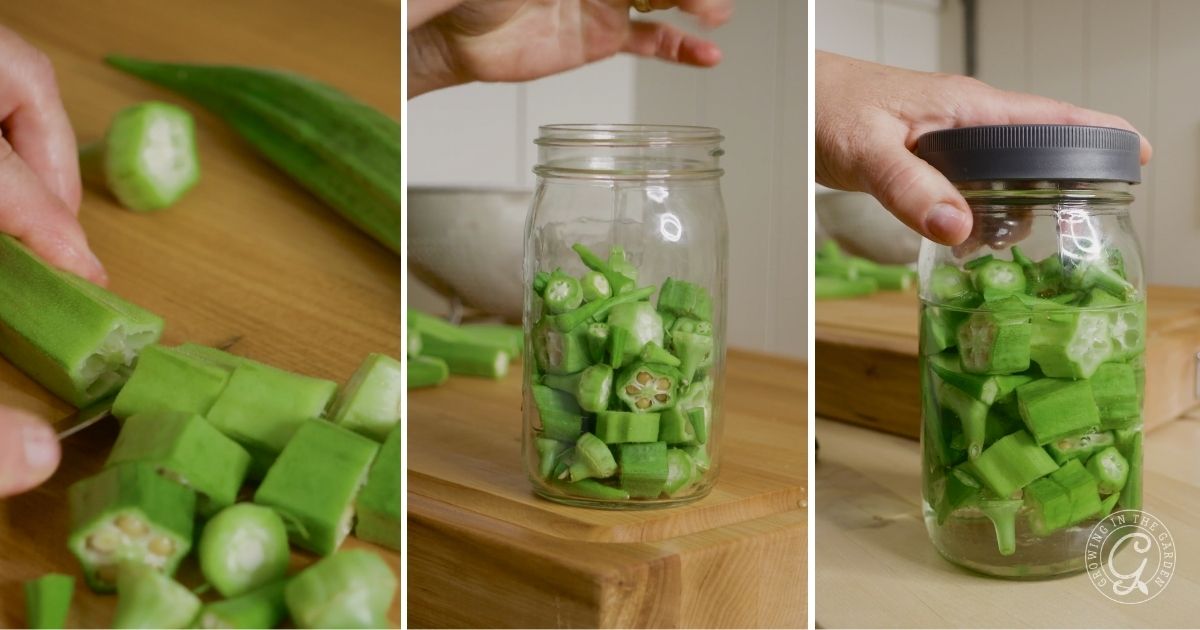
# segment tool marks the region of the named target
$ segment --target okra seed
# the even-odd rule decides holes
[[[87,542],[88,547],[98,552],[106,554],[115,551],[119,543],[119,538],[117,533],[107,529],[94,533],[88,537]]]
[[[149,545],[149,550],[153,553],[162,556],[169,556],[174,552],[175,548],[174,542],[165,536],[158,536],[153,539]]]
[[[639,409],[647,409],[652,403],[647,399],[644,398],[637,400],[636,405]]]
[[[147,533],[148,529],[145,523],[135,516],[127,515],[122,515],[116,520],[116,524],[119,529],[125,533],[131,536],[139,537],[143,536]]]
[[[670,380],[664,377],[658,379],[657,384],[657,389],[662,390],[668,390],[670,387]]]
[[[650,382],[654,378],[647,372],[638,372],[636,379],[640,384],[644,385]]]
[[[669,399],[669,396],[665,394],[657,394],[655,397],[656,400],[662,403],[666,403]]]
[[[630,395],[637,395],[640,391],[635,385],[630,385],[625,388],[625,392]]]

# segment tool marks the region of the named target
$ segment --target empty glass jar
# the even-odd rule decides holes
[[[526,353],[524,387],[523,457],[536,493],[553,501],[602,508],[638,508],[674,505],[702,498],[712,489],[718,470],[725,349],[727,227],[720,187],[721,136],[716,128],[646,125],[550,125],[540,129],[537,188],[526,228],[524,268]]]

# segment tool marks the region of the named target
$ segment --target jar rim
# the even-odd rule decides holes
[[[571,123],[543,125],[539,127],[539,137],[533,142],[540,146],[648,147],[675,145],[698,145],[719,143],[724,140],[718,128],[689,125],[647,124]]]

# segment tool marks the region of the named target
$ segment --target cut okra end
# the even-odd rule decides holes
[[[320,560],[292,579],[284,589],[285,601],[292,620],[301,628],[377,628],[387,626],[387,614],[396,593],[398,581],[392,570],[380,556],[362,549],[340,551]]]
[[[290,559],[287,531],[281,518],[270,508],[244,503],[231,506],[223,510],[206,523],[199,542],[199,565],[205,578],[223,597],[234,597],[281,578],[286,574]]]
[[[398,360],[383,354],[371,352],[334,399],[329,416],[335,423],[380,442],[386,439],[390,431],[400,424],[402,396],[407,387],[402,387],[402,366]]]
[[[48,574],[39,578],[25,582],[24,587],[26,607],[26,627],[32,629],[60,629],[65,628],[74,590],[74,578],[68,575],[56,574]]]
[[[106,186],[123,207],[140,212],[163,209],[175,203],[199,181],[200,171],[194,135],[194,120],[187,111],[177,106],[160,102],[146,102],[123,109],[113,119],[101,144],[85,146],[80,155],[82,169],[88,179],[96,180],[99,171]]]
[[[202,604],[198,597],[182,585],[152,567],[135,562],[123,562],[119,565],[117,581],[117,603],[112,624],[112,628],[185,628],[190,626],[200,610]]]

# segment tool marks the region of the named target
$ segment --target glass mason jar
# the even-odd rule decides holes
[[[720,186],[721,135],[713,128],[649,125],[553,125],[540,128],[537,188],[526,225],[524,326],[525,340],[523,459],[537,495],[566,504],[615,509],[669,506],[696,500],[708,494],[716,479],[722,421],[721,405],[724,379],[727,242],[727,226]]]
[[[1130,184],[1140,182],[1139,139],[1135,133],[1109,128],[1048,125],[1013,125],[936,131],[919,138],[917,153],[954,182],[973,211],[973,232],[964,244],[950,248],[925,240],[920,253],[922,434],[924,519],[935,547],[950,561],[987,574],[1013,578],[1050,576],[1084,570],[1086,538],[1095,522],[1114,511],[1141,508],[1145,298],[1142,258],[1129,213]]]

